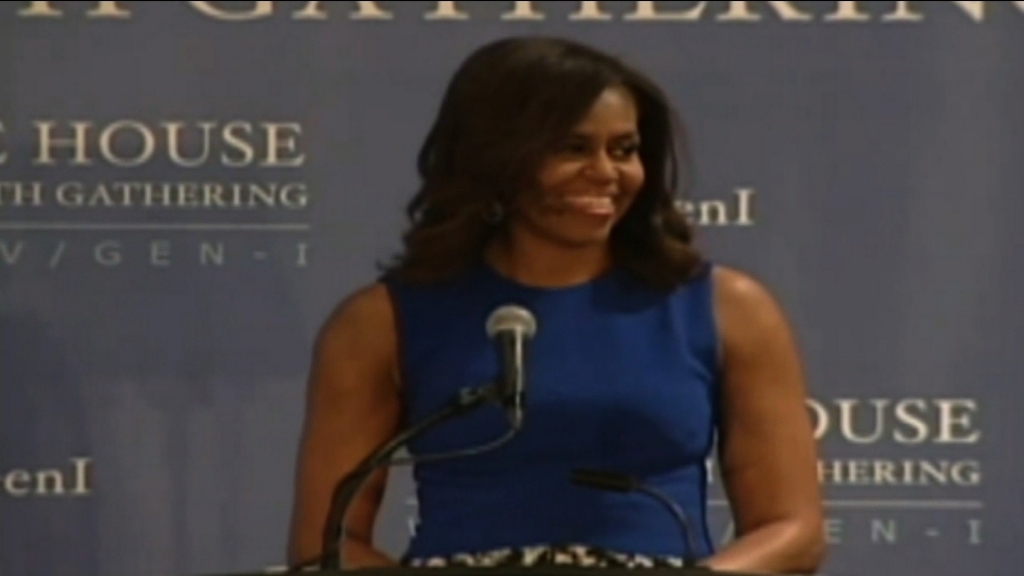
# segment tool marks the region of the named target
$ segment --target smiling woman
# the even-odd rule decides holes
[[[494,309],[509,303],[528,308],[538,321],[526,373],[528,384],[522,428],[502,449],[415,468],[420,524],[401,562],[413,565],[579,563],[670,564],[694,559],[714,569],[766,572],[812,572],[821,564],[824,542],[814,442],[798,355],[784,315],[767,289],[742,272],[707,262],[695,248],[685,212],[676,207],[681,145],[667,99],[653,82],[613,57],[572,41],[537,37],[499,40],[474,52],[455,74],[418,158],[422,185],[408,208],[412,221],[403,252],[381,278],[344,299],[324,324],[315,345],[300,452],[289,557],[295,565],[317,556],[334,485],[398,430],[434,412],[465,387],[494,379],[502,366],[483,326]],[[351,567],[395,564],[370,539],[387,478],[383,471],[373,476],[349,509],[342,551]],[[479,410],[420,437],[408,447],[414,456],[480,446],[505,433],[510,427],[503,410]],[[680,538],[674,517],[642,494],[600,492],[572,485],[569,474],[580,467],[626,473],[666,496],[697,530],[692,539]],[[721,475],[734,513],[738,538],[725,549],[714,551],[706,520],[707,457],[718,439]]]
[[[637,127],[637,107],[631,92],[623,86],[613,86],[605,89],[596,99],[589,113],[542,163],[539,170],[536,196],[522,195],[517,198],[518,221],[555,242],[577,245],[591,244],[610,235],[614,224],[626,213],[644,183],[644,166],[638,155],[640,137]]]
[[[424,184],[408,208],[414,224],[406,236],[406,251],[393,270],[402,280],[431,281],[453,276],[476,262],[482,251],[496,252],[523,246],[530,258],[512,258],[516,265],[550,263],[558,267],[568,248],[576,261],[580,249],[589,255],[590,266],[608,267],[610,256],[655,287],[671,288],[694,274],[701,265],[685,215],[675,207],[680,169],[686,169],[685,140],[675,141],[672,133],[683,131],[659,87],[644,76],[585,46],[536,40],[495,42],[473,54],[455,75],[420,154],[418,167]],[[572,269],[561,269],[571,275],[554,283],[572,283],[592,273],[586,265],[574,279]],[[596,213],[587,214],[578,209],[584,205]],[[540,283],[550,282],[541,271]]]

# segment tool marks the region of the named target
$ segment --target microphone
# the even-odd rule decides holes
[[[344,566],[345,515],[364,484],[377,469],[384,466],[428,462],[473,456],[492,450],[508,442],[520,430],[523,414],[523,396],[525,384],[525,342],[536,333],[536,321],[529,311],[519,306],[506,305],[496,309],[489,317],[485,327],[487,335],[494,339],[498,347],[501,372],[495,381],[484,386],[463,389],[441,409],[414,423],[378,447],[335,485],[323,530],[320,556],[292,565],[287,573],[294,573],[319,565],[320,570],[336,570]],[[480,446],[437,454],[421,455],[403,459],[393,458],[394,454],[415,438],[438,425],[493,402],[504,406],[512,425],[506,434],[494,441]]]
[[[502,438],[485,446],[442,454],[414,457],[403,461],[392,458],[394,454],[420,435],[442,423],[460,416],[499,399],[496,394],[497,386],[490,384],[484,386],[464,389],[440,409],[415,422],[378,447],[361,461],[357,467],[337,482],[332,493],[329,510],[323,528],[320,555],[291,567],[287,573],[295,573],[318,564],[321,570],[337,570],[344,567],[344,547],[342,542],[346,536],[345,518],[348,510],[365,483],[374,472],[381,467],[432,459],[437,460],[467,456],[492,449],[510,440],[517,430],[512,430]]]
[[[634,477],[627,474],[603,470],[583,469],[573,470],[570,476],[571,482],[576,485],[595,489],[628,493],[638,492],[655,499],[667,507],[681,528],[687,547],[687,551],[683,558],[683,565],[687,568],[697,568],[695,554],[696,549],[693,527],[683,509],[673,499],[663,492],[645,485]]]
[[[486,324],[487,335],[495,341],[501,368],[498,382],[499,394],[504,400],[507,415],[513,427],[517,429],[522,425],[524,409],[526,370],[526,343],[536,334],[537,324],[532,313],[521,306],[509,304],[495,309],[488,318]]]

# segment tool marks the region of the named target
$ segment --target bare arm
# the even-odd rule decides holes
[[[360,461],[396,432],[401,414],[396,366],[396,343],[392,311],[386,288],[378,284],[358,291],[340,305],[322,327],[315,344],[307,394],[306,414],[299,448],[295,491],[288,553],[289,563],[294,564],[315,558],[320,554],[322,532],[333,489],[338,480],[358,465]],[[347,539],[344,545],[347,567],[388,566],[396,562],[372,547],[373,524],[385,489],[387,471],[383,469],[366,482],[348,512],[346,520]]]
[[[816,467],[817,455],[811,424],[805,404],[805,383],[793,336],[785,318],[772,296],[758,283],[740,272],[721,268],[715,271],[716,312],[724,346],[723,427],[720,445],[722,477],[736,523],[736,540],[704,563],[713,569],[783,573],[811,573],[818,569],[824,557],[823,511]]]

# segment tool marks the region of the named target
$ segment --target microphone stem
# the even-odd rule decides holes
[[[696,564],[696,546],[693,537],[694,532],[686,514],[676,502],[662,491],[646,486],[640,485],[635,488],[636,490],[644,493],[654,498],[667,507],[670,512],[682,526],[686,540],[688,549],[683,559],[684,563],[684,567],[694,567]]]
[[[476,408],[493,399],[495,392],[494,385],[476,389],[464,389],[458,397],[439,411],[431,415],[402,432],[370,454],[364,461],[338,483],[334,492],[324,531],[320,564],[322,570],[344,569],[344,561],[345,515],[352,501],[373,472],[382,465],[387,464],[392,455],[417,436],[440,423]]]

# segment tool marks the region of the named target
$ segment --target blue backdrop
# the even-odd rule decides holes
[[[2,2],[0,21],[0,574],[111,576],[262,570],[283,563],[296,447],[312,337],[337,299],[373,277],[375,262],[397,250],[404,205],[415,187],[414,158],[450,75],[469,50],[497,37],[528,33],[560,34],[590,42],[638,64],[664,85],[689,124],[695,150],[697,190],[689,205],[704,248],[717,260],[750,270],[773,288],[791,316],[805,357],[828,503],[829,574],[1019,575],[1024,560],[1019,432],[1024,315],[1020,302],[1024,155],[1024,2]],[[387,551],[401,552],[416,508],[406,470],[390,484],[377,538]],[[715,487],[713,531],[722,542],[729,538],[728,507]]]

